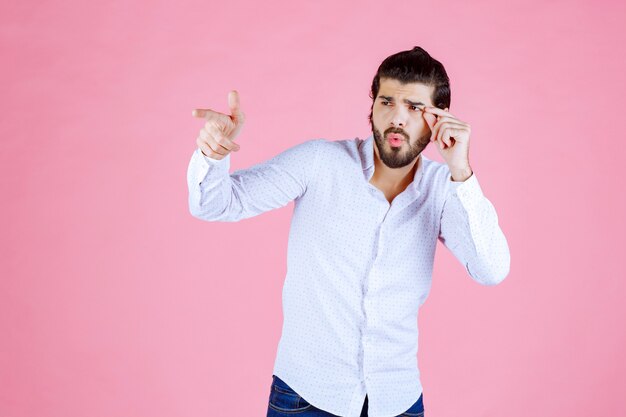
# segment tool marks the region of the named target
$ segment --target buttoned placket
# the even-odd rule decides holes
[[[367,294],[373,277],[376,273],[378,262],[380,258],[380,254],[384,247],[383,231],[386,219],[393,205],[389,203],[383,193],[369,182],[367,183],[370,191],[380,208],[377,222],[378,228],[376,238],[376,247],[372,264],[363,284],[363,297],[362,302],[363,316],[363,320],[361,332],[362,337],[361,344],[361,378],[364,382],[366,386],[369,381],[369,377],[366,371],[367,366],[366,361],[366,349],[370,346],[371,338],[367,331],[369,323],[375,320],[375,315],[371,315],[367,312],[370,311],[370,299]]]
[[[380,254],[385,249],[386,226],[391,218],[400,213],[408,206],[417,199],[420,194],[418,187],[423,175],[423,162],[420,155],[419,166],[412,183],[389,203],[384,193],[370,182],[375,169],[374,160],[374,138],[370,135],[361,145],[359,149],[364,177],[368,191],[373,198],[372,204],[379,206],[378,228],[376,235],[375,252],[369,270],[365,276],[362,288],[362,300],[361,305],[363,315],[360,332],[361,336],[359,354],[360,379],[361,383],[355,395],[350,411],[357,415],[362,406],[362,398],[369,390],[368,385],[371,380],[368,370],[371,366],[367,363],[367,352],[370,348],[372,339],[368,332],[369,324],[374,324],[376,317],[368,312],[372,312],[370,308],[371,298],[367,296],[372,284],[376,282],[378,264],[380,263]]]
[[[417,172],[412,183],[389,203],[386,197],[382,191],[369,182],[372,177],[374,172],[373,155],[373,149],[368,148],[363,149],[364,153],[362,155],[365,166],[364,173],[368,188],[370,193],[380,207],[379,213],[376,248],[373,260],[369,271],[364,280],[362,301],[363,319],[361,331],[360,370],[361,379],[367,390],[367,386],[370,379],[367,370],[368,368],[366,352],[370,345],[371,339],[370,335],[367,333],[368,323],[374,324],[375,315],[368,315],[369,306],[371,302],[367,294],[374,278],[375,279],[381,253],[385,246],[385,226],[389,223],[389,219],[399,213],[414,201],[416,200],[419,195],[418,186],[421,179],[423,167]]]

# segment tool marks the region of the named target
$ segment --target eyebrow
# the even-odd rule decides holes
[[[407,99],[404,99],[403,101],[414,106],[425,106],[425,104],[421,102],[414,102]],[[394,101],[393,97],[387,96],[382,96],[381,94],[380,98],[393,102]]]

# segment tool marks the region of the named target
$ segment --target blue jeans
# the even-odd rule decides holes
[[[338,417],[335,415],[317,408],[309,403],[276,375],[272,375],[273,380],[272,382],[267,413],[267,417],[282,417],[296,414],[300,417]],[[423,393],[416,402],[407,410],[397,417],[424,417],[423,397]],[[361,417],[367,417],[368,399],[366,395],[361,413]]]

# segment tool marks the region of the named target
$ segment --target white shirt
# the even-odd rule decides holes
[[[284,321],[273,372],[313,406],[339,416],[359,417],[367,392],[369,417],[391,417],[401,414],[417,401],[422,391],[417,359],[418,341],[417,312],[429,294],[436,244],[438,238],[463,265],[472,279],[483,285],[496,285],[508,275],[510,264],[509,248],[493,206],[483,193],[474,172],[465,182],[453,182],[447,165],[420,155],[413,182],[390,203],[379,189],[369,183],[374,171],[374,141],[372,134],[368,138],[333,141],[322,139],[309,140],[292,147],[265,162],[229,173],[231,154],[220,160],[205,157],[197,147],[188,166],[189,209],[192,215],[206,221],[239,221],[295,201],[288,242],[287,269],[282,295]]]

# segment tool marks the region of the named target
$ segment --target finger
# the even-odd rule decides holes
[[[442,138],[441,134],[442,130],[451,129],[449,128],[461,129],[466,128],[464,124],[457,123],[451,120],[457,120],[455,119],[446,119],[449,121],[442,121],[445,119],[441,118],[437,123],[432,136]],[[449,146],[451,146],[451,142],[449,141],[443,141]]]
[[[440,135],[439,133],[441,129],[441,125],[440,124],[436,124],[432,134],[431,140],[437,144],[437,145],[440,149],[444,149],[444,145],[442,141],[441,140]]]
[[[214,137],[209,133],[205,131],[201,131],[200,136],[201,140],[207,145],[212,152],[222,155],[226,155],[231,151],[221,146],[216,142]]]
[[[426,112],[437,115],[442,116],[446,116],[455,117],[455,116],[448,112],[437,107],[431,106],[428,106],[424,107],[424,112]]]
[[[207,123],[204,128],[208,132],[209,132],[216,141],[216,142],[221,144],[227,149],[235,151],[239,150],[240,145],[235,142],[232,138],[234,133],[230,132],[225,132],[208,122]]]
[[[446,135],[448,132],[450,127],[450,123],[448,122],[443,122],[445,123],[441,123],[438,127],[437,136],[438,140],[442,143],[442,145],[449,147],[452,146],[451,141],[450,143],[449,134],[447,137]]]
[[[229,151],[239,151],[240,145],[234,142],[230,139],[221,131],[213,126],[209,125],[210,126],[205,126],[204,131],[207,132],[206,135],[211,137],[215,143],[219,145],[225,149]]]
[[[443,150],[445,146],[442,141],[437,138],[433,141],[435,141],[441,150]]]
[[[465,126],[469,126],[468,124],[460,120],[453,117],[447,116],[436,116],[437,120],[437,122],[441,123],[445,122],[449,122]]]
[[[445,116],[444,117],[440,116],[431,116],[437,119],[436,120],[436,121],[434,129],[435,130],[431,129],[432,134],[431,137],[431,141],[437,135],[439,130],[441,127],[442,123],[446,122],[450,122],[463,124],[465,123],[461,122],[457,119],[451,117]]]
[[[207,139],[207,143],[212,150],[217,153],[225,156],[229,154],[230,152],[231,151],[222,146],[211,136],[210,135]]]
[[[423,117],[425,120],[431,131],[431,133],[433,129],[436,122],[436,116],[435,116],[432,114],[424,112],[422,112]]]
[[[457,124],[449,122],[450,123],[446,123],[444,127],[442,127],[441,137],[443,142],[449,147],[453,146],[452,140],[456,141],[455,137],[458,137],[464,133],[466,129],[464,125]]]
[[[452,145],[452,142],[450,138],[450,131],[454,129],[451,128],[446,126],[446,127],[443,128],[441,132],[441,141],[444,143],[449,147],[453,146]]]
[[[220,114],[210,109],[194,109],[193,111],[192,109],[192,114],[194,117],[203,118],[207,118],[209,115],[214,114]]]
[[[200,136],[211,148],[213,150],[218,153],[226,155],[232,151],[236,152],[240,150],[238,144],[237,147],[230,149],[227,148],[220,143],[215,136],[210,134],[203,130],[200,134]]]
[[[443,149],[443,144],[440,140],[439,141],[437,137],[433,137],[432,142],[434,142],[437,146],[438,147],[441,149]]]
[[[200,147],[202,154],[213,159],[221,160],[221,159],[225,157],[226,156],[217,153],[212,150],[206,143],[202,143],[199,147]]]
[[[243,121],[243,114],[240,107],[240,100],[239,95],[237,90],[231,90],[228,97],[229,106],[231,113],[231,117],[236,125],[241,121]]]
[[[198,137],[196,141],[197,144],[203,154],[208,157],[215,159],[222,159],[225,155],[220,154],[216,152],[210,147],[206,141],[200,137]]]
[[[435,141],[437,138],[442,124],[440,119],[438,118],[440,117],[434,116],[436,117],[436,121],[432,130],[431,131],[431,140]]]
[[[215,124],[221,128],[225,130],[231,130],[234,128],[234,124],[229,116],[222,113],[217,112],[210,109],[195,109],[191,112],[194,117],[203,118],[210,122]]]

